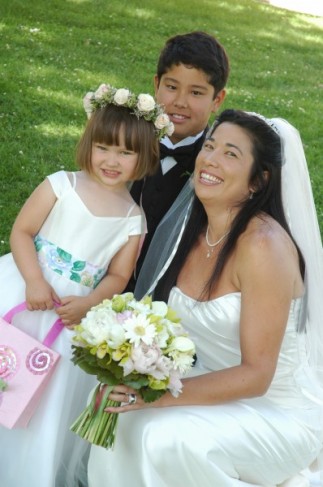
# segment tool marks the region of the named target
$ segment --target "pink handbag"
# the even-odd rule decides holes
[[[0,321],[0,374],[1,384],[5,385],[0,392],[0,424],[10,429],[15,428],[26,428],[39,403],[44,390],[60,357],[59,353],[49,348],[58,336],[64,327],[60,319],[56,320],[42,343],[27,334],[14,326],[10,325],[12,319],[15,314],[26,309],[26,303],[22,303],[9,311]]]

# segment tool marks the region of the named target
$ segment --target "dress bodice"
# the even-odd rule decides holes
[[[198,302],[186,295],[178,288],[174,287],[171,292],[169,299],[169,305],[178,313],[185,328],[195,342],[198,360],[198,366],[203,372],[220,370],[224,368],[240,365],[241,358],[239,332],[241,303],[241,292],[231,293],[206,302]],[[288,406],[289,402],[295,408],[295,401],[303,404],[303,396],[300,392],[299,380],[301,380],[300,361],[304,353],[304,346],[301,333],[296,332],[301,306],[302,299],[296,299],[292,301],[285,333],[279,355],[276,371],[272,383],[265,396],[282,405]]]
[[[40,230],[39,235],[77,258],[92,263],[99,267],[107,267],[112,258],[128,240],[130,235],[138,235],[142,233],[143,219],[142,215],[131,216],[131,214],[117,217],[100,217],[93,215],[80,198],[75,189],[75,172],[74,176],[74,184],[71,183],[65,171],[60,171],[49,176],[48,179],[57,197],[57,201]]]

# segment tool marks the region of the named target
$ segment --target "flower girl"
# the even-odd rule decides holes
[[[1,487],[62,487],[68,484],[66,479],[71,451],[77,447],[77,442],[84,442],[68,429],[83,408],[89,393],[97,381],[95,377],[87,375],[71,362],[71,337],[73,325],[77,324],[90,308],[103,300],[123,291],[133,271],[142,238],[145,233],[145,218],[140,208],[134,203],[128,189],[129,183],[152,173],[158,165],[159,148],[158,139],[172,131],[172,126],[167,116],[150,95],[144,94],[136,95],[125,89],[119,89],[103,84],[94,92],[88,93],[83,100],[89,119],[77,148],[76,160],[80,170],[75,172],[60,171],[50,175],[36,188],[22,208],[13,226],[10,240],[12,252],[0,258],[0,312],[2,316],[10,309],[26,300],[27,310],[14,316],[13,324],[28,334],[42,341],[59,314],[64,326],[52,347],[61,357],[38,407],[27,428],[8,430],[0,426],[0,457]]]

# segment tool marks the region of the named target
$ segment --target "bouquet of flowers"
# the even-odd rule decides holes
[[[71,427],[72,431],[92,443],[107,448],[113,447],[116,433],[118,414],[104,412],[106,407],[120,404],[107,398],[115,384],[125,384],[137,390],[145,402],[151,402],[159,398],[168,390],[176,397],[180,394],[182,387],[181,377],[192,367],[196,347],[183,328],[175,312],[163,302],[153,300],[148,295],[139,301],[135,300],[132,293],[125,293],[106,300],[91,309],[76,328],[72,346],[73,352],[72,361],[86,372],[97,376],[99,383],[95,390],[91,401]]]

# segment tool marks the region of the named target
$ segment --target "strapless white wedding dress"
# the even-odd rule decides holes
[[[89,487],[243,487],[250,486],[273,487],[298,473],[315,459],[321,447],[322,432],[317,428],[320,423],[316,403],[310,399],[303,386],[309,387],[305,367],[300,362],[300,350],[302,338],[296,331],[301,300],[294,300],[291,306],[285,335],[280,353],[276,372],[270,388],[264,396],[215,406],[192,406],[142,410],[119,415],[116,444],[113,451],[92,445],[88,470]],[[168,304],[177,311],[184,325],[196,343],[198,361],[192,373],[199,374],[240,364],[239,324],[241,293],[232,293],[208,302],[198,303],[174,287]]]

